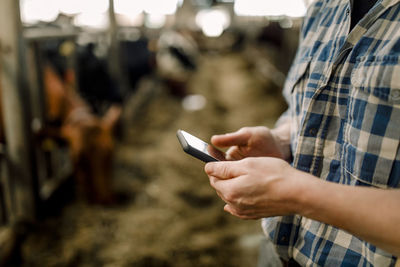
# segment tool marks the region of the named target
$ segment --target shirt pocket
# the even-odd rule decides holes
[[[399,154],[400,126],[400,68],[398,56],[386,56],[382,57],[370,56],[358,58],[351,75],[351,84],[346,115],[343,142],[342,162],[344,170],[350,184],[370,185],[382,188],[398,187],[400,178],[400,158]]]
[[[284,94],[288,97],[296,91],[298,92],[303,91],[305,83],[304,81],[308,78],[308,76],[310,65],[312,58],[313,57],[305,57],[300,60],[294,62],[293,66],[287,76],[284,88]]]
[[[309,76],[310,71],[311,57],[305,57],[298,61],[295,61],[287,77],[284,88],[283,93],[286,99],[289,104],[289,109],[287,115],[291,117],[292,121],[291,128],[291,149],[294,153],[296,151],[298,130],[299,130],[302,116],[302,111],[305,104],[305,93],[307,85],[307,81]]]
[[[285,84],[283,91],[283,94],[289,104],[289,108],[290,112],[288,113],[293,117],[299,117],[304,104],[304,95],[306,90],[308,77],[310,72],[311,57],[305,57],[300,60],[295,61],[286,79]]]

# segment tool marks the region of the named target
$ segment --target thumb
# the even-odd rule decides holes
[[[244,173],[239,163],[239,161],[223,161],[219,162],[211,162],[206,164],[204,169],[207,174],[208,175],[222,180],[234,178],[240,176]]]
[[[246,145],[250,137],[250,133],[244,130],[240,130],[235,132],[221,135],[214,135],[211,139],[211,143],[216,146],[219,147],[238,146],[242,145]]]

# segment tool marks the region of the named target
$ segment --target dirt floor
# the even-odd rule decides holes
[[[277,117],[285,109],[278,89],[259,75],[244,53],[230,54],[207,54],[201,59],[198,70],[192,77],[188,87],[188,93],[203,95],[207,101],[206,106],[197,112],[182,109],[181,98],[172,96],[164,85],[157,85],[149,102],[138,114],[125,116],[122,139],[118,142],[115,158],[114,183],[116,192],[124,199],[118,204],[106,207],[89,205],[81,201],[72,201],[56,216],[51,216],[45,219],[24,242],[21,254],[22,266],[167,266],[185,267],[190,266],[257,266],[258,250],[262,236],[260,221],[242,221],[222,211],[224,204],[216,195],[203,171],[204,164],[200,161],[190,157],[182,151],[176,138],[176,129],[184,129],[207,141],[211,135],[236,130],[243,126],[262,125],[272,126]],[[126,110],[130,110],[129,105],[136,101],[132,99],[127,104]]]

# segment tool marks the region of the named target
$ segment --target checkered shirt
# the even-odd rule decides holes
[[[400,187],[400,61],[400,0],[380,0],[350,32],[351,5],[349,0],[318,0],[310,6],[304,19],[300,37],[300,45],[285,84],[284,94],[289,104],[289,110],[282,116],[290,116],[293,122],[291,132],[293,160],[292,165],[296,168],[328,181],[353,186],[370,186],[383,189]],[[263,229],[275,245],[280,256],[285,259],[292,258],[303,266],[393,266],[396,260],[394,256],[338,228],[297,215],[267,218],[262,221]]]

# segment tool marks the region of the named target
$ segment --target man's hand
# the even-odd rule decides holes
[[[225,203],[224,210],[242,219],[256,219],[274,216],[296,214],[340,228],[400,257],[400,213],[396,212],[400,204],[400,189],[385,190],[370,187],[350,186],[324,181],[304,172],[295,169],[286,162],[276,158],[261,157],[259,158],[248,158],[237,161],[212,162],[205,165],[205,170],[209,177],[211,184]]]
[[[286,162],[280,159],[269,157],[261,158],[248,158],[238,161],[215,162],[206,164],[205,170],[209,177],[211,186],[214,187],[217,193],[226,204],[224,210],[242,219],[256,219],[266,217],[291,214],[296,213],[297,206],[295,199],[299,194],[301,188],[299,179],[294,178],[299,171],[293,168]]]
[[[230,147],[226,153],[226,160],[239,160],[248,157],[275,157],[287,160],[290,158],[290,152],[289,143],[284,140],[289,140],[290,128],[287,126],[272,130],[265,127],[260,126],[258,127],[249,127],[241,128],[239,131],[222,135],[216,135],[212,137],[211,142],[214,145],[218,147]]]

